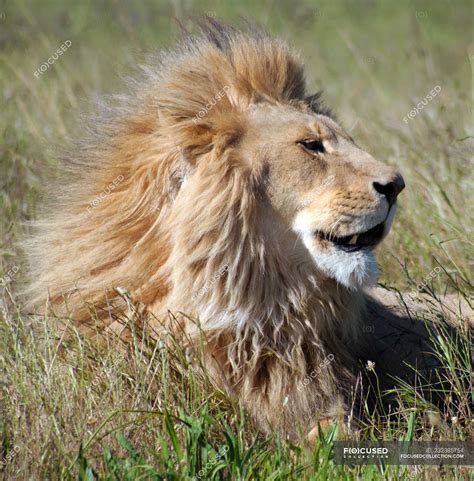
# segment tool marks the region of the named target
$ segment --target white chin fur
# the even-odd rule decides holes
[[[303,211],[296,219],[293,229],[300,235],[303,242],[318,268],[327,275],[348,288],[355,289],[359,289],[373,286],[376,282],[379,274],[375,257],[373,251],[367,249],[363,249],[352,253],[346,252],[334,246],[324,250],[319,249],[312,234],[316,230]],[[385,222],[384,238],[390,230],[396,211],[396,204],[391,209]],[[308,224],[312,227],[307,228]]]
[[[353,289],[358,289],[373,286],[377,280],[378,276],[378,270],[375,258],[373,252],[365,249],[352,253],[348,253],[335,248],[329,252],[316,252],[313,247],[310,252],[318,268],[327,275],[346,287]]]

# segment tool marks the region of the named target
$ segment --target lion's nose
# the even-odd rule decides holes
[[[399,173],[388,182],[380,183],[382,182],[373,182],[373,186],[377,192],[385,196],[389,204],[392,205],[399,194],[405,187],[405,183],[403,178]]]

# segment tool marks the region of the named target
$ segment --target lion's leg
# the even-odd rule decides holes
[[[306,439],[310,445],[315,445],[316,441],[319,436],[320,432],[325,433],[329,431],[336,423],[335,417],[326,417],[318,420],[317,424],[307,433]]]

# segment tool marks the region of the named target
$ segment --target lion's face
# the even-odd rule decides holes
[[[244,157],[251,160],[253,166],[263,173],[267,201],[276,217],[270,221],[284,223],[283,227],[297,234],[308,253],[322,272],[348,287],[355,288],[369,285],[376,281],[377,269],[373,250],[387,234],[391,226],[396,210],[396,197],[404,187],[403,178],[393,169],[374,159],[371,155],[357,147],[351,137],[329,117],[300,111],[290,107],[264,105],[260,104],[248,111],[246,130],[239,147]]]

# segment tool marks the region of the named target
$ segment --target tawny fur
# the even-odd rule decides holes
[[[31,283],[27,294],[40,313],[46,303],[58,319],[71,319],[88,334],[114,327],[113,306],[124,304],[116,289],[123,288],[155,315],[154,328],[159,334],[164,327],[191,340],[204,333],[207,366],[217,386],[228,390],[244,402],[264,430],[278,429],[292,434],[331,414],[340,401],[348,402],[355,385],[350,346],[354,344],[364,306],[363,295],[319,273],[310,262],[296,263],[289,259],[280,241],[286,234],[268,225],[262,168],[250,169],[238,146],[248,127],[241,113],[257,102],[287,106],[295,111],[310,113],[319,107],[306,99],[303,69],[298,57],[280,42],[259,34],[240,33],[211,23],[202,36],[184,41],[181,47],[155,60],[119,107],[105,111],[97,121],[92,135],[67,156],[61,191],[56,195],[30,244]],[[179,329],[166,317],[167,311],[186,313],[178,318]],[[320,367],[330,355],[334,360]],[[92,325],[91,317],[99,320],[98,325]],[[301,385],[308,376],[312,382]]]

